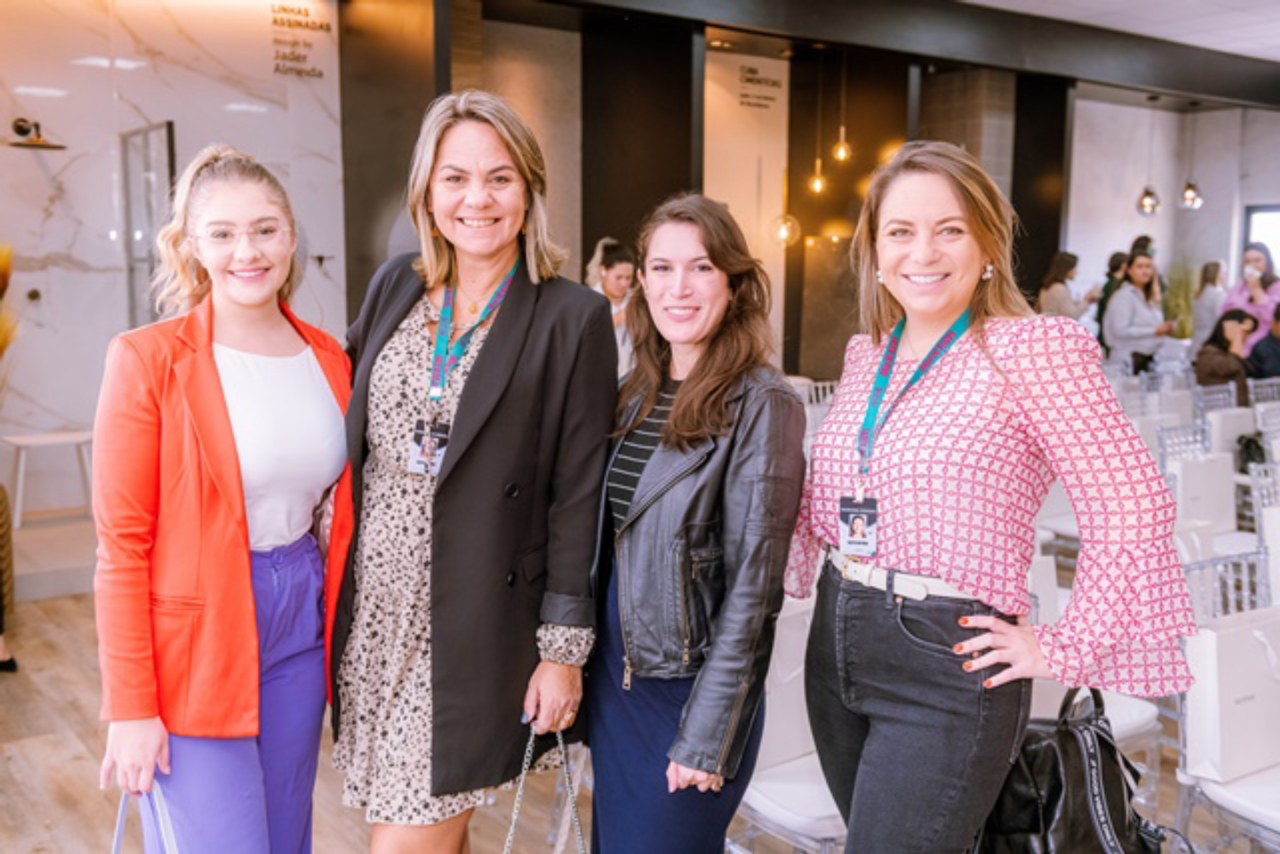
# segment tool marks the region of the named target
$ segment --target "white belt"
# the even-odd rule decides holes
[[[932,596],[970,600],[977,598],[962,591],[940,578],[895,571],[893,575],[893,594],[916,600],[922,600]],[[827,557],[845,580],[855,581],[869,587],[884,590],[888,589],[889,571],[871,564],[862,563],[846,557],[834,551],[830,551]]]

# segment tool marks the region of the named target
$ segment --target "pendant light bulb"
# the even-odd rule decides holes
[[[1137,208],[1140,214],[1144,216],[1153,216],[1158,212],[1160,205],[1159,197],[1151,186],[1146,186],[1137,204]]]
[[[840,163],[844,163],[850,160],[852,156],[852,147],[846,140],[846,127],[842,124],[839,129],[839,139],[833,148],[832,153],[833,159]]]
[[[1186,210],[1198,210],[1204,205],[1204,199],[1194,181],[1188,180],[1183,188],[1182,195],[1180,202],[1180,207]]]
[[[793,215],[783,214],[773,220],[769,227],[770,236],[776,243],[787,247],[795,245],[801,239],[801,224]]]
[[[822,173],[822,160],[820,157],[815,159],[815,170],[808,183],[810,191],[816,194],[820,194],[826,190],[826,180]]]

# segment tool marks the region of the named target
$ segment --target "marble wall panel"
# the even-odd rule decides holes
[[[39,121],[46,137],[67,146],[63,151],[34,151],[0,144],[0,241],[14,245],[15,260],[9,300],[21,319],[20,335],[0,369],[7,382],[0,403],[0,432],[11,434],[90,427],[108,341],[130,325],[124,247],[135,236],[125,232],[120,133],[160,122],[173,122],[177,170],[210,141],[226,142],[254,154],[276,172],[289,190],[298,220],[307,271],[294,304],[300,315],[341,336],[346,327],[336,0],[291,0],[286,4],[249,0],[33,0],[6,5],[0,42],[0,131],[11,141],[10,123],[19,116]],[[72,453],[51,450],[30,456],[27,480],[28,510],[73,506],[82,502]]]

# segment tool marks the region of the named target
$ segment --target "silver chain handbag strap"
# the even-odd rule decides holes
[[[562,761],[562,767],[566,796],[565,808],[570,811],[579,854],[588,854],[577,808],[577,793],[570,770],[570,759],[562,732],[555,732],[556,738]],[[522,768],[516,792],[512,816],[504,847],[504,854],[512,854],[516,829],[522,805],[526,780],[533,763],[536,737],[536,731],[531,724],[529,738],[525,751]]]

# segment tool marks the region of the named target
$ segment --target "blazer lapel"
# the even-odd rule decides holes
[[[530,328],[537,299],[537,291],[527,275],[526,263],[523,259],[465,384],[437,482],[437,490],[485,423],[510,382]]]
[[[185,316],[178,331],[178,338],[192,348],[191,354],[174,362],[173,369],[192,419],[200,450],[208,475],[233,510],[235,519],[241,523],[245,522],[244,498],[237,450],[217,367],[212,350],[212,300],[207,297]]]

